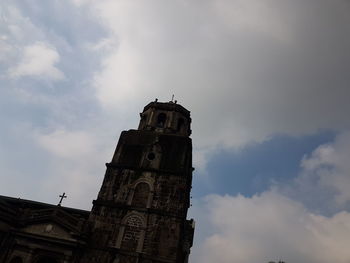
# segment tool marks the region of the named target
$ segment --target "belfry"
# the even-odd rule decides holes
[[[191,120],[189,111],[177,104],[172,102],[167,103],[151,102],[146,106],[140,115],[141,119],[137,130],[123,131],[111,162],[107,164],[107,169],[103,183],[97,199],[94,203],[89,219],[92,229],[92,246],[96,249],[89,257],[97,257],[95,262],[100,262],[99,255],[105,255],[104,250],[99,250],[99,246],[115,248],[119,262],[147,262],[186,262],[193,239],[193,221],[185,220],[190,203],[190,195],[192,176],[192,145],[189,137],[191,133],[190,126]]]
[[[155,100],[144,107],[138,128],[122,132],[111,162],[106,164],[107,168],[101,188],[90,212],[81,210],[6,197],[0,197],[0,255],[0,262],[13,263],[70,263],[186,263],[192,246],[194,229],[194,219],[187,220],[187,211],[190,205],[190,195],[192,180],[192,160],[191,123],[190,112],[175,102],[162,103]],[[12,212],[3,213],[7,209]],[[17,219],[12,215],[18,214]]]

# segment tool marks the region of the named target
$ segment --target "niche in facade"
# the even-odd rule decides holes
[[[132,206],[141,207],[146,208],[147,206],[148,201],[150,193],[150,188],[148,184],[143,182],[139,183],[138,183],[134,191],[133,199],[132,200]]]
[[[165,126],[166,120],[167,118],[165,113],[159,113],[157,119],[157,127],[164,128]]]

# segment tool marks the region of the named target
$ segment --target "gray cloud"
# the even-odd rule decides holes
[[[349,126],[347,115],[348,105],[347,101],[349,77],[346,70],[349,63],[348,49],[349,43],[349,4],[345,2],[311,1],[306,3],[302,1],[285,2],[259,1],[205,1],[200,4],[196,3],[173,2],[170,4],[159,1],[146,4],[138,3],[136,9],[135,4],[111,1],[91,3],[93,9],[98,11],[98,15],[110,29],[110,38],[118,44],[104,60],[102,71],[95,75],[95,85],[98,98],[103,106],[114,108],[126,108],[126,105],[139,105],[148,97],[169,98],[174,92],[180,100],[193,111],[195,136],[198,147],[229,146],[240,146],[253,140],[260,141],[275,133],[284,133],[292,135],[299,135],[316,132],[320,129],[343,129]]]
[[[34,86],[52,85],[55,100],[60,99],[59,108],[65,103],[65,108],[76,113],[74,120],[80,122],[84,110],[94,115],[99,114],[101,119],[110,114],[122,122],[127,128],[136,127],[135,115],[147,101],[158,97],[162,100],[168,100],[174,93],[181,104],[192,110],[195,147],[198,151],[195,160],[197,166],[204,166],[207,152],[218,147],[239,147],[251,142],[264,140],[273,134],[282,133],[296,136],[314,133],[321,129],[343,130],[348,128],[349,122],[346,114],[349,110],[347,101],[349,76],[347,72],[349,61],[348,48],[349,44],[349,3],[344,1],[308,1],[287,1],[283,2],[265,1],[219,1],[186,2],[174,1],[170,4],[160,1],[152,1],[148,3],[126,3],[122,1],[76,1],[40,7],[25,2],[17,5],[28,14],[20,16],[20,11],[13,12],[11,25],[28,20],[34,33],[32,38],[21,36],[23,44],[44,40],[54,44],[61,57],[58,67],[68,79],[58,86],[46,83],[32,83],[23,93],[33,92],[31,97],[42,96],[46,88],[35,90]],[[60,126],[70,113],[60,111],[57,120]],[[67,27],[62,16],[67,18],[71,27]],[[13,46],[16,40],[6,42],[8,46]],[[12,83],[16,88],[26,84]],[[63,125],[73,126],[73,120]],[[50,17],[44,15],[50,9]],[[16,26],[21,29],[24,22]],[[43,26],[43,22],[48,22],[48,26]],[[51,112],[53,107],[46,106]]]

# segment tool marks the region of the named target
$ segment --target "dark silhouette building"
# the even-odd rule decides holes
[[[156,101],[148,104],[140,115],[141,119],[137,130],[123,131],[120,138],[111,162],[106,164],[107,168],[100,191],[91,211],[87,211],[8,197],[0,196],[0,262],[11,263],[129,263],[187,263],[193,239],[194,221],[186,219],[189,206],[192,177],[192,145],[190,137],[190,112],[176,102],[162,103]]]

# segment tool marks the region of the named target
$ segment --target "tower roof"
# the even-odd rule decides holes
[[[185,116],[189,118],[190,116],[190,111],[189,111],[179,104],[178,104],[175,102],[169,101],[171,102],[158,102],[157,100],[153,102],[151,102],[144,107],[143,111],[145,111],[149,109],[150,108],[155,108],[168,111],[176,111],[181,113]]]

